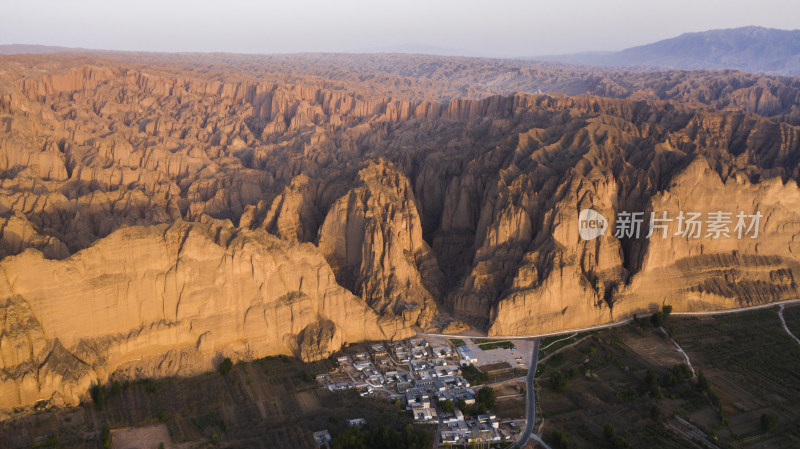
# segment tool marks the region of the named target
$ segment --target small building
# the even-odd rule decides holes
[[[324,445],[332,441],[331,435],[327,429],[319,431],[313,433],[313,439],[317,445]]]
[[[444,346],[437,346],[432,348],[432,350],[435,356],[440,357],[448,357],[452,355],[452,349],[451,347],[447,345],[442,345]]]
[[[426,388],[431,387],[434,385],[435,379],[431,378],[427,378],[429,379],[417,379],[415,382],[415,386],[418,388]]]
[[[456,401],[460,399],[464,400],[465,404],[472,405],[476,403],[474,390],[468,389],[461,389],[459,390],[452,390],[456,398]]]
[[[367,361],[358,361],[354,363],[353,364],[353,368],[354,368],[359,371],[362,371],[371,367],[372,366],[371,362]]]
[[[422,347],[415,347],[413,348],[412,349],[412,356],[416,359],[423,359],[427,358],[428,354],[426,349]]]
[[[352,419],[348,419],[348,425],[349,427],[356,426],[361,427],[365,426],[367,422],[364,418],[356,418]]]
[[[401,349],[395,349],[395,356],[398,361],[402,363],[407,363],[410,359],[409,354],[405,348]]]
[[[491,420],[496,419],[496,416],[493,414],[485,414],[481,415],[478,415],[477,418],[479,423],[486,423],[490,421]]]
[[[339,382],[328,385],[328,389],[331,391],[338,391],[353,388],[353,384],[350,382]]]
[[[428,341],[423,338],[413,338],[409,340],[409,341],[412,346],[419,347],[427,347],[428,345]]]
[[[435,416],[434,411],[432,408],[421,405],[414,405],[412,408],[412,412],[415,420],[420,421],[429,421],[433,420]]]
[[[467,364],[474,364],[478,362],[478,361],[471,349],[465,346],[459,346],[457,349],[459,356],[461,359],[462,363]]]
[[[358,392],[361,397],[366,397],[374,393],[374,389],[371,385],[367,384],[361,384],[356,387]]]
[[[378,357],[385,356],[387,353],[385,348],[384,345],[380,343],[372,344],[370,348],[374,356]]]

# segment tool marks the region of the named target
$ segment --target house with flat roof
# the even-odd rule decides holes
[[[317,431],[312,434],[314,440],[317,445],[324,445],[332,441],[331,435],[327,429],[325,430]]]
[[[450,346],[446,345],[441,345],[443,346],[437,346],[432,348],[432,350],[435,356],[440,357],[446,357],[452,355],[452,349]]]
[[[366,425],[366,420],[363,418],[356,418],[352,419],[348,419],[348,425],[349,427],[356,426],[362,427]]]
[[[460,346],[456,349],[463,364],[474,364],[478,362],[478,361],[471,349],[465,346]]]
[[[434,410],[430,407],[426,407],[422,405],[414,405],[412,408],[412,413],[415,420],[420,421],[430,421],[434,419],[436,415]]]

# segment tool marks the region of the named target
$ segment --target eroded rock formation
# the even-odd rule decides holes
[[[465,79],[464,97],[443,101],[457,85],[436,69],[393,68],[370,83],[343,77],[316,78],[326,65],[312,59],[307,75],[280,72],[259,79],[235,60],[207,74],[190,57],[176,57],[172,67],[161,56],[128,56],[137,62],[46,57],[0,57],[0,229],[0,407],[24,405],[40,400],[72,403],[86,396],[90,384],[110,378],[192,373],[209,369],[222,357],[246,358],[289,353],[310,361],[325,357],[349,340],[406,337],[419,328],[463,329],[463,321],[495,335],[528,334],[602,324],[671,303],[677,311],[725,308],[797,297],[800,243],[800,128],[792,125],[794,81],[784,80],[776,103],[763,91],[750,99],[750,75],[733,74],[735,89],[713,82],[720,74],[701,73],[713,95],[700,101],[697,87],[681,97],[684,73],[662,74],[663,90],[633,92],[658,85],[657,74],[594,86],[591,91],[639,99],[527,94],[498,95],[483,81]],[[677,235],[631,238],[614,237],[617,212],[643,212],[645,235],[651,211],[676,219],[680,212],[762,213],[758,238],[683,238]],[[609,219],[610,228],[600,239],[580,239],[578,212],[589,207]],[[757,78],[754,85],[778,89],[774,78]],[[389,85],[402,93],[390,96],[380,90]],[[509,74],[507,87],[523,79]]]

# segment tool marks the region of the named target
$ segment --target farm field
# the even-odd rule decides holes
[[[544,418],[543,437],[556,448],[562,440],[571,448],[612,447],[697,447],[742,448],[800,447],[800,415],[795,407],[800,400],[800,346],[790,339],[781,326],[776,308],[710,317],[670,317],[664,326],[688,355],[698,376],[692,379],[682,356],[667,336],[644,319],[627,326],[595,332],[574,346],[545,354],[537,376],[539,411]],[[800,307],[787,307],[784,313],[790,327],[800,324]],[[768,432],[762,424],[762,415],[777,414],[778,425]],[[577,336],[561,342],[563,347],[580,340]],[[611,439],[606,434],[606,426],[613,430]]]
[[[360,397],[355,390],[332,392],[322,388],[313,380],[303,380],[304,374],[316,374],[326,372],[334,366],[330,360],[306,364],[290,358],[267,358],[236,365],[225,375],[215,372],[184,378],[171,378],[120,385],[118,393],[109,390],[101,408],[92,403],[68,409],[46,410],[0,423],[0,448],[49,447],[101,448],[103,428],[113,429],[164,424],[172,441],[164,441],[166,447],[197,448],[224,446],[232,447],[290,449],[315,448],[311,433],[327,428],[334,435],[347,427],[347,419],[362,417],[372,426],[388,425],[401,430],[411,422],[411,416],[394,404],[382,399]]]

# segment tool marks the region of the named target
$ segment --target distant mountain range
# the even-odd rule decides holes
[[[800,76],[800,30],[782,30],[751,26],[731,29],[714,30],[683,34],[677,37],[627,49],[617,52],[580,53],[565,55],[545,56],[537,59],[589,65],[667,69],[735,69],[749,72],[788,76]]]
[[[85,49],[56,46],[51,46],[31,44],[8,44],[6,45],[0,45],[0,54],[4,55],[19,54],[44,54],[59,53],[73,51],[85,51]]]
[[[691,70],[727,69],[783,76],[800,77],[800,30],[785,30],[751,26],[747,27],[688,33],[672,38],[615,52],[588,52],[558,55],[548,55],[522,59],[582,65],[621,68],[630,68],[647,71],[652,70],[682,69]],[[366,48],[359,52],[370,53],[437,54],[458,54],[467,55],[468,51],[451,49],[416,43],[395,46]],[[110,51],[66,47],[20,44],[0,45],[0,54],[42,54],[72,52],[108,53]]]

